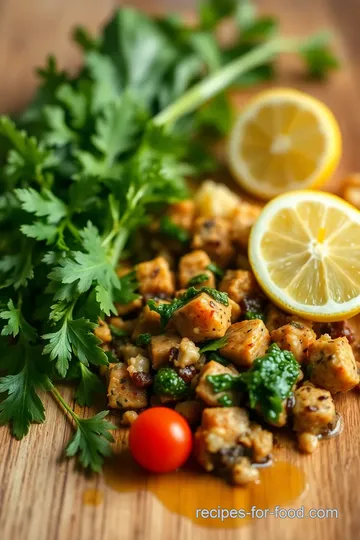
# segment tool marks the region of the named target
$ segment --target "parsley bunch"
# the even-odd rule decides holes
[[[78,383],[75,397],[80,405],[91,405],[94,394],[104,391],[96,372],[99,366],[108,364],[108,359],[93,332],[99,318],[116,313],[115,303],[128,303],[137,297],[134,273],[119,279],[116,269],[122,257],[131,255],[132,237],[136,230],[151,220],[151,215],[165,205],[187,197],[185,177],[213,169],[216,164],[207,150],[210,144],[202,144],[204,133],[226,134],[231,123],[231,110],[223,91],[231,85],[250,85],[274,77],[273,61],[280,52],[297,52],[303,57],[312,75],[322,76],[337,63],[322,36],[304,40],[276,38],[277,22],[272,18],[257,17],[250,2],[202,0],[199,10],[199,23],[191,29],[176,16],[155,19],[128,8],[118,10],[96,39],[83,28],[77,28],[73,36],[85,55],[83,67],[75,77],[59,69],[55,58],[50,57],[45,67],[39,70],[40,85],[32,103],[16,120],[0,116],[0,320],[1,324],[0,389],[0,424],[10,424],[15,438],[25,436],[32,422],[44,422],[45,413],[38,391],[50,391],[72,418],[76,431],[67,448],[67,456],[78,455],[82,465],[97,471],[110,451],[112,425],[105,420],[106,411],[84,421],[74,413],[54,385],[57,380],[70,379]],[[227,17],[233,17],[235,32],[233,44],[221,48],[216,39],[217,26]]]

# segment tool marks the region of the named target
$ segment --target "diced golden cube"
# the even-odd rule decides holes
[[[238,303],[239,303],[247,296],[259,292],[259,288],[254,275],[252,272],[245,270],[228,270],[220,283],[219,290],[228,294],[231,299]]]
[[[200,217],[196,219],[194,227],[194,235],[192,245],[192,249],[197,249],[204,250],[214,262],[218,264],[222,267],[226,267],[235,254],[235,251],[232,245],[230,237],[230,224],[227,220],[218,217],[212,218],[206,218]]]
[[[231,322],[232,324],[237,323],[241,315],[242,310],[238,303],[237,303],[233,300],[230,298],[229,297],[229,301],[231,308]]]
[[[140,310],[143,304],[143,301],[141,297],[140,297],[127,304],[123,304],[115,303],[115,305],[117,312],[119,316],[125,316],[136,311]]]
[[[175,327],[182,337],[187,337],[195,343],[207,340],[223,337],[231,322],[231,308],[230,304],[226,305],[217,301],[212,297],[206,293],[202,293],[196,297],[175,312],[172,318]]]
[[[163,257],[157,257],[155,259],[145,262],[139,264],[136,269],[136,276],[139,283],[139,290],[141,294],[154,296],[161,295],[165,295],[171,297],[174,293],[175,290],[174,277],[170,269],[168,261]]]
[[[316,341],[316,334],[312,329],[296,321],[293,321],[271,332],[271,337],[272,341],[278,344],[281,349],[291,351],[298,362],[303,363],[307,358],[309,346]]]
[[[310,383],[306,383],[294,392],[295,402],[293,409],[294,430],[298,432],[305,432],[317,435],[324,434],[330,431],[334,426],[336,418],[335,406],[333,400],[329,391],[314,386]]]
[[[186,289],[189,285],[189,281],[194,277],[201,274],[208,274],[208,280],[194,286],[199,287],[205,287],[215,288],[215,279],[213,273],[206,268],[212,262],[206,252],[201,250],[196,250],[185,255],[180,259],[179,268],[179,286]]]
[[[105,321],[101,320],[99,322],[99,326],[94,329],[94,333],[96,337],[102,341],[102,343],[110,343],[112,340],[112,336],[111,331],[108,325]]]
[[[194,454],[199,463],[208,471],[216,469],[221,470],[222,474],[226,469],[233,482],[242,485],[256,480],[259,476],[253,472],[252,462],[262,463],[270,457],[272,450],[272,434],[264,430],[260,426],[250,423],[247,410],[237,407],[227,407],[223,408],[211,408],[203,410],[201,426],[195,432],[194,447]],[[244,463],[244,453],[248,459]]]
[[[139,388],[134,385],[128,372],[126,364],[123,363],[109,364],[108,402],[109,407],[116,409],[141,409],[147,407],[148,402],[146,390]]]
[[[230,391],[215,393],[213,388],[207,379],[209,375],[210,376],[223,374],[227,374],[234,375],[234,371],[216,361],[209,361],[201,370],[198,384],[196,387],[196,392],[197,396],[203,400],[208,406],[219,407],[219,399],[225,395],[229,396],[233,403],[236,404],[236,394],[234,391]]]
[[[262,320],[256,319],[242,321],[231,325],[226,334],[228,339],[227,344],[219,350],[219,353],[233,362],[237,367],[250,367],[256,358],[264,355],[271,342],[269,333]]]
[[[309,346],[309,360],[311,367],[311,382],[330,391],[331,393],[346,392],[350,390],[359,383],[359,375],[353,351],[346,337],[341,337],[336,339],[332,339],[326,334]]]
[[[137,319],[133,334],[131,339],[135,340],[142,334],[149,333],[153,335],[157,335],[161,333],[161,320],[160,316],[156,311],[150,310],[149,306],[146,305],[143,309],[138,319]],[[162,303],[166,303],[163,301],[160,301],[156,304]]]
[[[224,184],[220,184],[211,180],[204,181],[194,196],[198,214],[203,217],[215,217],[230,218],[240,201],[239,197]]]
[[[174,409],[185,418],[190,425],[195,425],[199,424],[201,417],[202,408],[202,404],[198,401],[194,400],[188,400],[188,401],[177,403]]]
[[[232,223],[231,234],[232,241],[237,244],[243,249],[247,249],[250,233],[253,226],[260,214],[262,209],[259,205],[252,204],[242,201],[236,208],[233,213],[231,223]]]
[[[153,336],[150,343],[150,358],[152,365],[153,369],[157,370],[162,367],[166,366],[169,362],[170,353],[173,348],[178,349],[180,345],[181,341],[181,337],[177,334],[169,331],[163,334],[157,336]]]
[[[189,199],[171,205],[167,212],[168,216],[173,223],[184,230],[191,231],[192,229],[195,216],[195,204],[193,200]]]
[[[194,446],[194,454],[199,463],[208,471],[214,470],[215,466],[212,455],[217,453],[224,448],[230,448],[237,445],[238,439],[248,433],[250,428],[249,418],[246,410],[238,407],[218,407],[214,408],[205,408],[202,414],[202,423],[195,433]]]
[[[304,326],[311,328],[313,327],[313,323],[311,321],[303,319],[293,314],[289,314],[282,311],[273,305],[271,303],[266,312],[265,323],[270,333],[275,330],[281,327],[294,321],[298,322]]]

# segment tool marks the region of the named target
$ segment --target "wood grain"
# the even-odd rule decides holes
[[[47,413],[46,424],[33,427],[28,437],[20,442],[13,440],[6,427],[0,430],[0,540],[137,540],[145,538],[149,540],[218,540],[265,538],[269,540],[316,540],[320,538],[356,540],[359,536],[360,516],[356,494],[360,472],[359,448],[360,444],[359,395],[353,394],[337,398],[337,405],[344,417],[345,427],[342,436],[323,443],[316,454],[306,457],[286,448],[279,450],[279,457],[289,460],[304,470],[309,486],[302,498],[292,506],[305,504],[307,508],[337,508],[340,515],[338,519],[300,521],[267,519],[233,531],[210,530],[194,526],[188,521],[170,513],[148,492],[121,494],[107,487],[103,476],[86,476],[75,469],[73,462],[59,459],[59,455],[69,439],[72,428],[49,395],[44,396]],[[70,27],[79,22],[95,30],[109,14],[117,2],[113,0],[36,0],[0,0],[0,112],[16,110],[28,100],[35,86],[33,67],[41,64],[46,53],[55,52],[63,65],[75,69],[81,59],[68,41]],[[292,59],[284,59],[281,63],[282,76],[279,84],[295,86],[306,90],[323,99],[334,111],[340,122],[344,138],[344,154],[341,166],[331,183],[332,189],[339,190],[341,177],[348,172],[360,169],[360,155],[357,142],[360,138],[360,110],[357,97],[357,86],[360,82],[360,68],[358,64],[360,8],[359,0],[303,0],[297,3],[286,0],[264,0],[257,2],[263,11],[279,14],[285,33],[307,33],[320,27],[331,27],[335,32],[338,50],[344,62],[344,68],[324,85],[315,85],[299,78],[298,64]],[[193,2],[181,0],[159,0],[153,4],[145,0],[126,3],[154,9],[174,7],[190,8]],[[83,493],[90,488],[97,488],[103,495],[103,502],[96,506],[83,505]],[[240,103],[249,97],[246,93],[239,97]],[[66,397],[71,400],[70,390],[64,390]]]

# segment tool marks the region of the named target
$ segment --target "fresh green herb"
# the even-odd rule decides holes
[[[75,396],[77,403],[81,406],[90,406],[93,404],[95,395],[103,393],[105,389],[105,385],[99,378],[96,374],[91,371],[83,364],[79,361],[80,373],[80,383],[76,391]]]
[[[176,311],[184,306],[196,297],[203,293],[206,293],[217,301],[225,305],[228,305],[228,295],[211,288],[205,287],[198,289],[194,287],[190,287],[186,292],[179,297],[174,299],[170,304],[158,304],[153,300],[148,300],[148,305],[151,310],[156,312],[160,315],[162,327],[165,328],[171,318]]]
[[[214,375],[210,375],[206,378],[211,385],[215,393],[218,393],[230,390],[243,390],[244,387],[241,375],[233,375],[229,373],[223,373],[225,374]]]
[[[264,314],[259,313],[251,311],[247,311],[244,315],[244,319],[247,320],[254,320],[259,319],[264,321],[265,317]]]
[[[224,374],[209,376],[207,378],[216,393],[223,392],[229,390],[239,390],[248,392],[250,407],[254,409],[259,409],[266,419],[275,423],[278,419],[283,407],[282,402],[291,395],[293,387],[298,377],[300,368],[294,356],[291,352],[281,350],[275,343],[268,348],[266,355],[256,359],[251,368],[247,371],[238,375]]]
[[[209,137],[227,131],[231,120],[231,107],[223,91],[233,85],[257,84],[275,76],[274,62],[280,53],[298,53],[305,61],[311,75],[323,76],[337,64],[323,36],[304,39],[278,37],[276,20],[257,16],[250,2],[203,0],[199,10],[199,23],[193,27],[174,17],[152,18],[130,8],[119,8],[96,39],[79,27],[73,36],[83,52],[85,66],[75,75],[59,70],[55,57],[50,57],[43,69],[39,70],[40,84],[33,102],[15,121],[5,116],[0,117],[0,236],[1,322],[0,391],[6,395],[0,406],[0,423],[11,423],[13,434],[19,438],[27,433],[31,422],[44,422],[44,409],[37,390],[51,390],[73,419],[78,429],[67,451],[68,455],[78,454],[82,464],[98,471],[103,457],[109,453],[110,424],[104,420],[105,412],[91,419],[81,420],[63,401],[51,381],[76,373],[78,402],[89,404],[98,385],[90,366],[107,365],[109,360],[93,333],[99,317],[116,312],[116,304],[126,304],[139,298],[135,271],[118,279],[117,266],[131,253],[132,237],[139,228],[160,215],[165,206],[188,197],[185,178],[214,170],[218,164],[211,155]],[[158,308],[164,326],[174,311],[202,292],[227,305],[228,296],[213,289],[191,287],[182,298]],[[219,26],[225,17],[232,17],[235,23],[234,42],[226,47],[220,46],[216,38]],[[212,264],[209,269],[220,277],[219,269]]]
[[[192,287],[205,282],[208,281],[209,277],[209,275],[204,273],[203,274],[199,274],[190,279],[188,283],[188,287]]]
[[[115,290],[114,295],[114,299],[116,303],[121,304],[128,304],[140,298],[140,295],[136,293],[139,285],[137,281],[136,275],[136,271],[132,271],[127,274],[121,277],[119,280],[120,288]]]
[[[200,353],[202,354],[206,352],[216,351],[221,348],[226,346],[228,342],[228,338],[226,335],[221,338],[210,342],[200,349]]]
[[[167,236],[180,242],[184,243],[188,242],[189,238],[189,233],[184,229],[174,223],[168,216],[163,216],[160,221],[160,232]]]
[[[54,396],[73,420],[76,428],[75,434],[67,445],[65,452],[68,457],[72,457],[78,454],[81,465],[85,468],[90,468],[95,472],[100,472],[103,462],[104,457],[110,456],[112,452],[110,444],[114,440],[109,430],[117,429],[115,425],[105,420],[105,417],[110,413],[107,411],[103,411],[90,418],[82,419],[72,410],[55,387],[52,387],[51,391]]]
[[[216,263],[212,262],[205,268],[213,273],[220,279],[224,276],[224,272]]]
[[[235,405],[234,401],[233,400],[229,395],[225,394],[219,398],[217,400],[219,404],[220,405],[224,407],[231,407]]]
[[[230,361],[222,356],[215,352],[212,352],[208,357],[210,361],[215,361],[225,366],[228,366],[230,363]]]
[[[123,329],[121,329],[111,324],[109,326],[112,335],[119,338],[128,337],[128,333]]]
[[[145,334],[140,334],[136,340],[136,345],[140,347],[143,347],[149,345],[150,341],[151,343],[152,335],[149,333],[143,333]]]
[[[185,395],[188,390],[188,388],[186,384],[181,377],[177,374],[175,370],[171,368],[160,368],[156,374],[154,380],[154,387],[153,387],[155,395],[177,397]]]

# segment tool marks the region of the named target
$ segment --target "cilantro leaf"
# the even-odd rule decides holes
[[[108,415],[108,411],[103,411],[90,418],[86,419],[81,419],[77,417],[76,423],[77,427],[76,433],[70,441],[65,451],[68,457],[72,457],[79,453],[79,461],[84,468],[90,468],[95,472],[100,472],[103,462],[104,457],[110,456],[112,452],[110,443],[115,441],[109,431],[117,427],[104,419]]]

